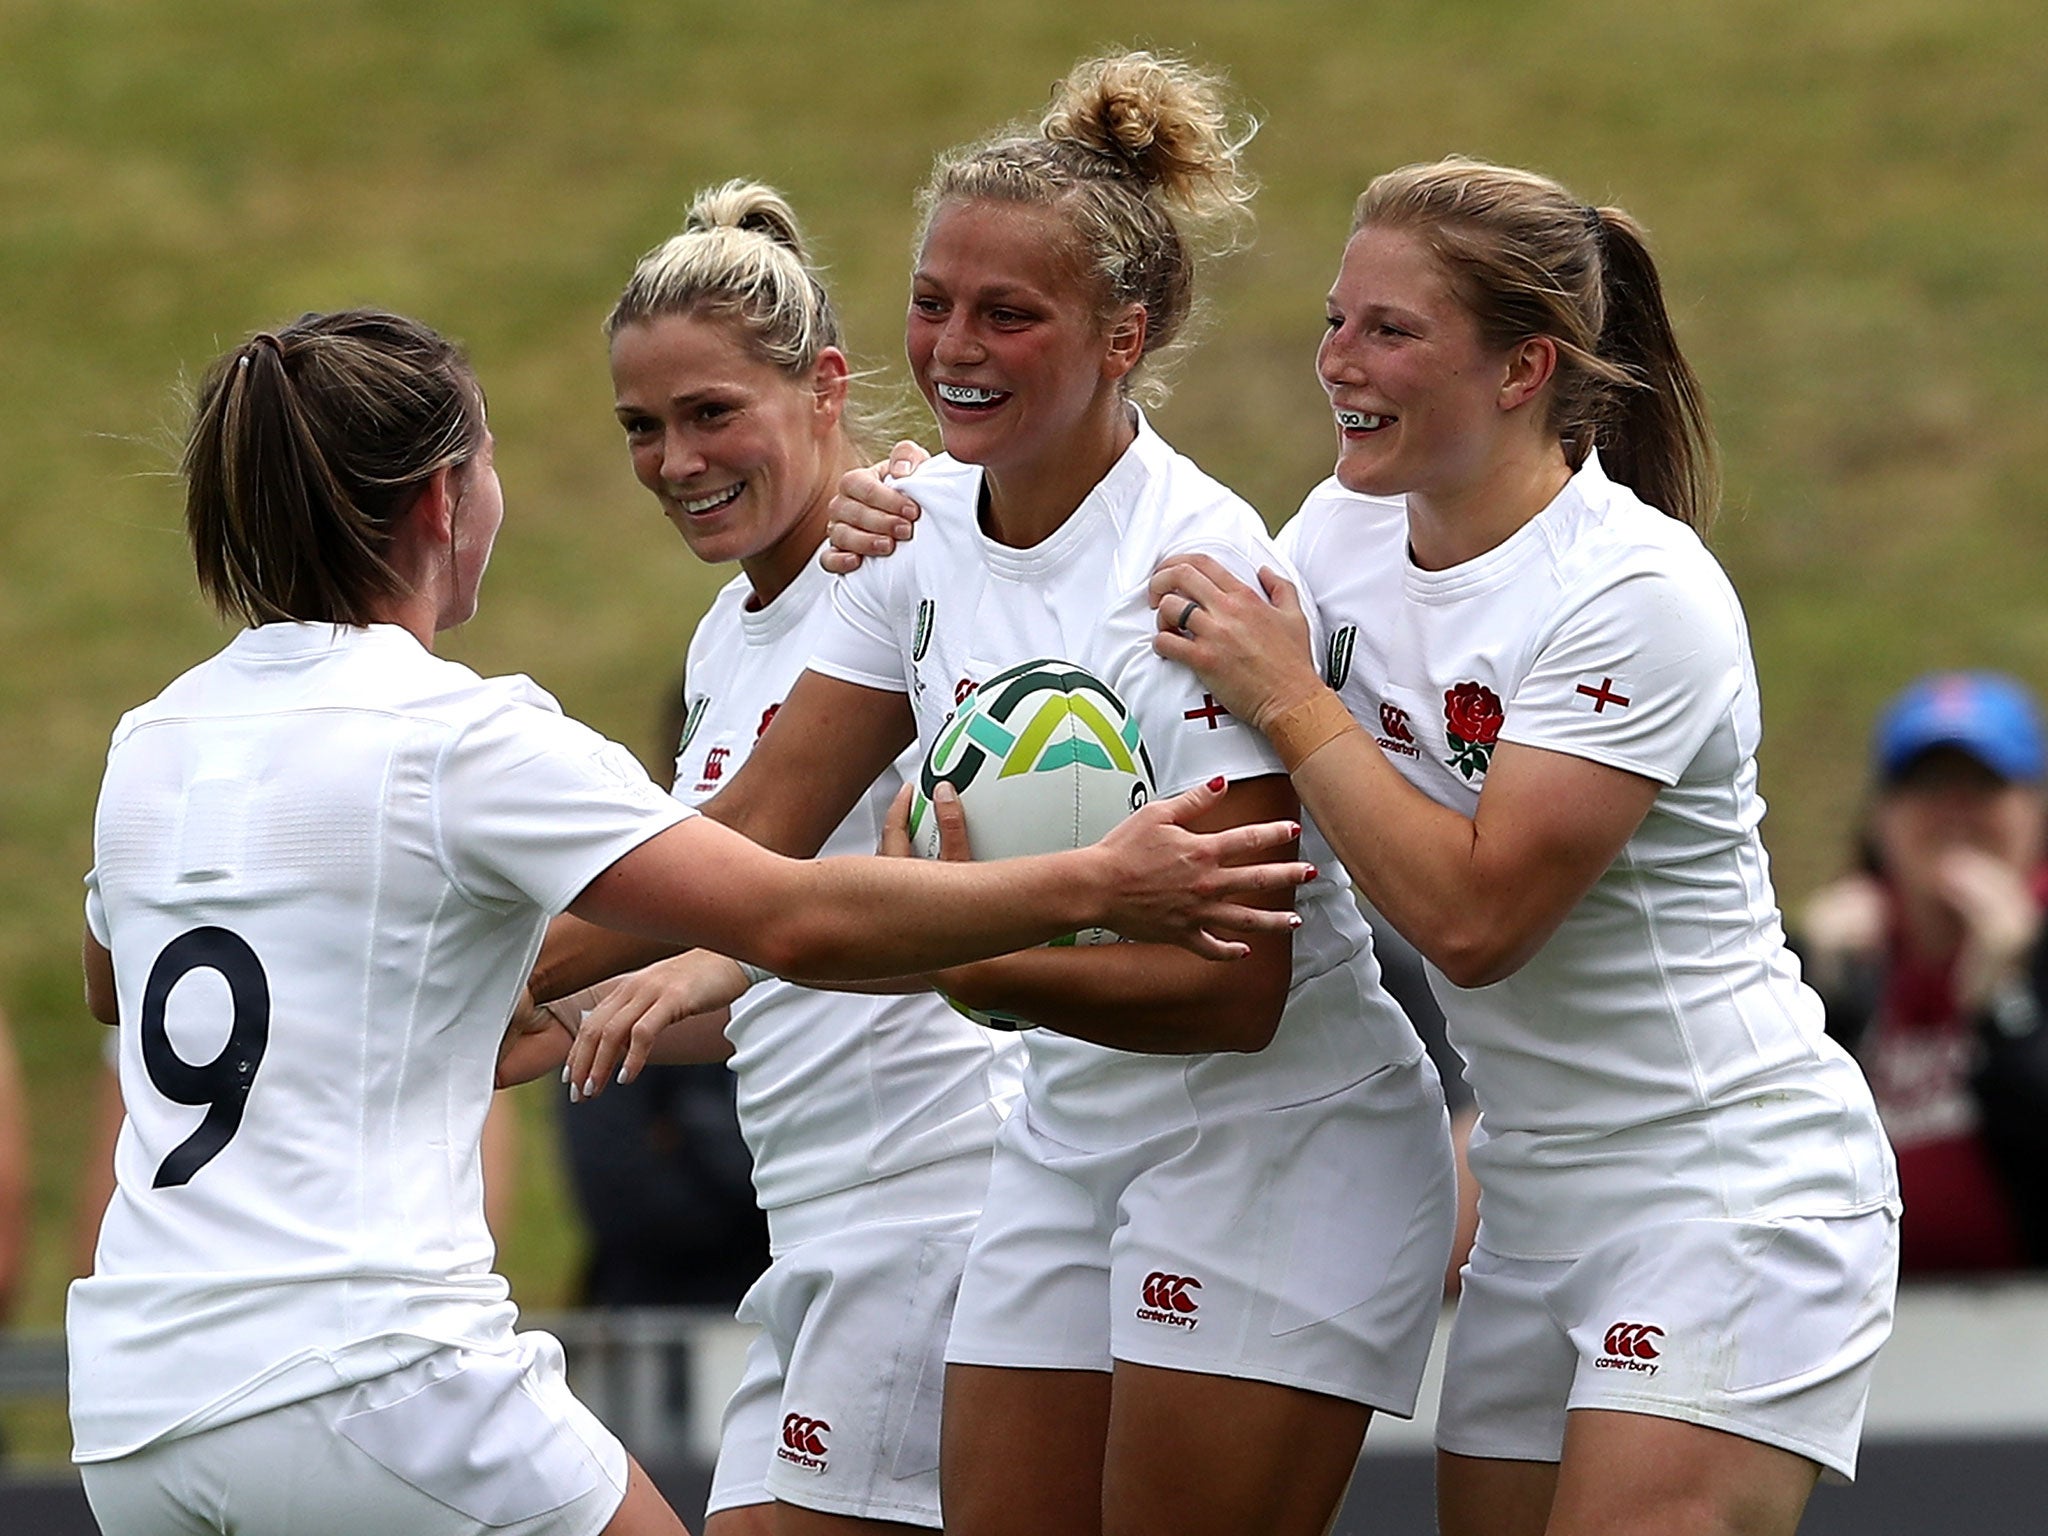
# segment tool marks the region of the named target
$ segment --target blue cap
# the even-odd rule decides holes
[[[2041,721],[2029,692],[2015,678],[1992,672],[1953,672],[1928,675],[1913,683],[1888,706],[1877,725],[1874,743],[1879,774],[1886,780],[1897,779],[1919,756],[1936,747],[1950,747],[1962,751],[2008,782],[2033,783],[2043,778],[2044,751]]]

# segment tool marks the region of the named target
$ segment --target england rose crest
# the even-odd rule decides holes
[[[1504,718],[1502,703],[1491,689],[1475,681],[1466,681],[1446,690],[1444,712],[1452,754],[1446,761],[1468,780],[1487,771]]]

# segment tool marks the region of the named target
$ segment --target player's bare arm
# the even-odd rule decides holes
[[[1456,985],[1481,987],[1515,972],[1547,940],[1610,864],[1647,814],[1661,786],[1650,778],[1545,749],[1503,742],[1496,751],[1473,819],[1439,805],[1405,781],[1317,675],[1306,645],[1307,628],[1294,588],[1272,572],[1262,573],[1263,597],[1206,556],[1191,555],[1163,565],[1152,581],[1162,627],[1154,642],[1159,654],[1191,665],[1230,707],[1271,735],[1285,735],[1284,717],[1326,716],[1330,724],[1292,769],[1299,794],[1367,899]],[[1172,622],[1190,600],[1201,606],[1188,629]]]
[[[1097,947],[1032,949],[948,971],[933,979],[942,991],[969,1007],[1019,1016],[1067,1035],[1123,1050],[1176,1054],[1223,1050],[1256,1052],[1271,1041],[1285,1005],[1292,975],[1292,936],[1278,932],[1248,936],[1249,957],[1224,965],[1167,945],[1128,943]],[[1298,800],[1284,775],[1235,782],[1197,825],[1209,830],[1298,815]],[[1276,910],[1292,909],[1293,890],[1270,892],[1264,903]]]

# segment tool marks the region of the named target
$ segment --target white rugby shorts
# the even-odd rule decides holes
[[[568,1391],[560,1344],[546,1333],[525,1332],[502,1355],[448,1347],[382,1376],[78,1468],[92,1509],[105,1536],[212,1536],[220,1530],[405,1532],[407,1536],[473,1536],[480,1526],[510,1536],[597,1536],[617,1512],[625,1493],[629,1466],[623,1445]]]
[[[1114,1361],[1281,1384],[1329,1394],[1401,1416],[1412,1415],[1438,1309],[1455,1216],[1454,1175],[1442,1090],[1432,1065],[1424,1058],[1386,1068],[1316,1099],[1284,1106],[1197,1112],[1187,1123],[1099,1152],[1065,1147],[1036,1128],[1028,1101],[999,1132],[985,1213],[970,1253],[946,1358],[955,1364],[1110,1371]]]
[[[777,1500],[830,1514],[938,1528],[940,1407],[945,1343],[975,1217],[959,1216],[873,1222],[805,1241],[776,1259],[742,1301],[737,1316],[761,1329],[749,1350],[741,1382],[727,1406],[707,1512]]]
[[[1437,1435],[1439,1449],[1471,1457],[1548,1461],[1559,1460],[1568,1410],[1586,1408],[1633,1412],[1695,1423],[1795,1452],[1845,1481],[1853,1477],[1874,1356],[1891,1330],[1898,1266],[1897,1218],[1881,1210],[1852,1215],[1751,1221],[1700,1219],[1661,1223],[1610,1241],[1576,1258],[1522,1261],[1488,1252],[1483,1225],[1464,1278],[1448,1349]]]

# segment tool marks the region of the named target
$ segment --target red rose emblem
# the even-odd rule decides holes
[[[1469,681],[1458,684],[1445,693],[1445,717],[1451,732],[1470,745],[1491,745],[1495,743],[1504,718],[1501,702],[1492,690],[1479,683]]]
[[[1490,689],[1474,680],[1459,683],[1445,693],[1445,715],[1452,754],[1446,761],[1469,780],[1488,767],[1504,718],[1504,711],[1498,696]]]

